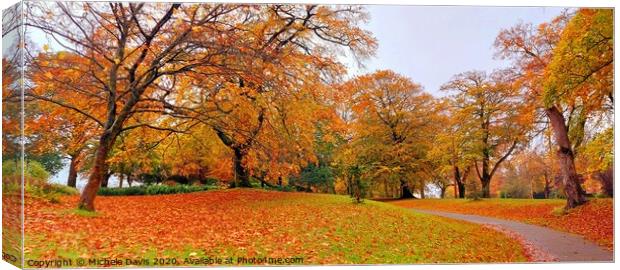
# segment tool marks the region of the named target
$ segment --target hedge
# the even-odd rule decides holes
[[[153,195],[172,194],[187,193],[203,191],[215,189],[215,186],[211,186],[181,185],[170,186],[162,185],[149,185],[145,186],[140,186],[117,188],[100,188],[97,195],[106,196],[123,196],[146,195]]]

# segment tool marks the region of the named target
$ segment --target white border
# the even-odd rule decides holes
[[[568,7],[616,7],[619,3],[609,0],[547,0],[543,1],[539,0],[503,0],[499,1],[485,0],[388,0],[381,1],[377,0],[282,0],[275,1],[247,0],[202,0],[191,1],[177,0],[176,2],[222,2],[245,3],[307,3],[330,4],[370,4],[393,5],[427,5],[448,6],[452,5],[459,6],[545,6]],[[592,269],[611,269],[615,263],[554,263],[552,264],[466,264],[444,265],[397,265],[375,266],[320,266],[320,269],[336,269],[340,270],[367,269],[425,269],[429,268],[434,269],[452,269],[457,270],[488,269],[488,270],[500,268],[505,269],[522,269],[526,267],[530,270],[554,269],[563,270],[577,269],[581,270]],[[293,269],[316,269],[318,266],[296,266],[294,267],[261,267],[260,269],[270,270]],[[0,1],[0,8],[4,9],[18,2],[14,0]],[[18,269],[4,261],[0,261],[0,269]],[[225,269],[237,270],[250,269],[247,267],[226,267]],[[167,2],[160,0],[152,0],[148,1],[140,0],[134,0],[134,2]],[[614,199],[614,216],[618,210],[618,201]],[[165,268],[168,269],[217,269],[215,268]],[[617,154],[620,146],[616,142],[613,149]],[[620,174],[616,168],[614,178],[617,179]],[[615,37],[618,38],[618,29],[617,26],[614,30]],[[618,25],[618,15],[614,19],[614,24]],[[616,113],[614,119],[614,124],[619,119]],[[618,69],[615,69],[615,78],[618,78]],[[618,251],[615,247],[615,257],[618,258]],[[143,269],[159,269],[157,268],[140,268]],[[617,54],[614,60],[617,63]],[[63,0],[66,1],[77,1],[75,0]],[[617,38],[615,46],[617,49]],[[619,182],[615,180],[616,185]]]

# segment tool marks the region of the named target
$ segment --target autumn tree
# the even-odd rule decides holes
[[[77,78],[72,79],[70,86],[77,88],[67,87],[65,79],[77,75],[58,60],[58,55],[44,55],[32,60],[26,75],[29,79],[27,95],[24,99],[26,103],[31,105],[34,113],[26,123],[29,133],[37,134],[38,140],[33,143],[33,147],[30,151],[35,153],[52,150],[61,154],[63,158],[69,158],[69,169],[67,185],[76,188],[78,172],[82,166],[88,153],[96,143],[96,134],[100,131],[94,121],[83,114],[64,106],[59,106],[52,102],[47,102],[45,98],[53,96],[55,100],[73,100],[76,91],[89,92],[93,85]],[[60,58],[65,59],[71,56],[61,54]],[[89,100],[84,100],[81,105],[85,106]],[[33,97],[38,94],[41,98]]]
[[[208,75],[209,66],[187,77],[183,83],[192,91],[187,91],[182,98],[185,109],[181,108],[178,113],[192,117],[211,127],[218,137],[232,152],[235,186],[250,187],[250,177],[260,180],[262,184],[270,185],[290,174],[298,174],[302,167],[318,161],[313,152],[313,135],[318,123],[329,122],[334,110],[329,107],[328,85],[344,74],[343,65],[333,60],[340,49],[347,49],[363,59],[373,52],[376,43],[370,34],[357,26],[366,16],[362,8],[349,6],[335,8],[313,5],[269,5],[256,7],[256,11],[247,14],[247,20],[239,27],[248,34],[239,38],[243,44],[229,44],[254,52],[250,55],[231,56],[226,60],[239,71],[231,74]]]
[[[506,162],[505,170],[500,173],[504,180],[501,186],[501,191],[505,197],[516,198],[534,198],[541,195],[545,198],[549,198],[550,193],[554,182],[553,168],[547,159],[546,151],[538,152],[545,149],[536,148],[525,150],[517,154],[510,160]]]
[[[613,128],[608,128],[598,134],[589,142],[585,145],[582,154],[582,158],[587,165],[584,171],[590,174],[600,182],[602,189],[602,193],[607,196],[613,197],[614,189],[613,176],[614,170],[613,163],[614,159],[613,140]]]
[[[52,58],[46,61],[61,66],[69,66],[70,76],[56,78],[75,91],[74,99],[63,100],[50,95],[54,91],[27,93],[30,97],[52,103],[81,114],[93,121],[99,130],[97,147],[88,183],[79,202],[79,208],[94,210],[94,197],[108,170],[107,160],[116,140],[121,133],[137,128],[149,128],[164,131],[184,131],[196,121],[212,126],[225,145],[230,145],[238,160],[245,159],[251,147],[257,146],[258,137],[270,136],[262,128],[277,122],[271,116],[276,109],[272,100],[279,95],[293,97],[298,86],[308,90],[326,79],[324,75],[341,68],[332,59],[328,44],[351,48],[358,56],[367,57],[376,44],[368,33],[355,25],[366,17],[360,7],[345,7],[334,9],[326,6],[276,5],[255,6],[241,5],[175,4],[170,5],[107,3],[29,3],[30,19],[29,26],[38,28],[53,39],[55,47],[60,47],[57,53],[41,53],[37,58]],[[246,187],[248,173],[239,160],[235,167]],[[152,114],[174,116],[177,121],[153,121]],[[224,100],[241,109],[219,107]],[[85,89],[78,89],[78,83],[93,85]],[[236,95],[235,100],[228,100],[227,95]],[[211,93],[199,92],[200,88]]]
[[[52,95],[30,92],[28,96],[56,104],[79,113],[91,119],[101,131],[98,135],[98,144],[90,176],[79,203],[79,207],[88,210],[94,210],[94,199],[107,170],[106,158],[120,133],[138,127],[161,128],[155,123],[141,122],[140,115],[145,112],[162,106],[151,103],[146,97],[158,99],[166,96],[166,91],[154,86],[200,65],[215,65],[213,58],[228,50],[214,43],[198,42],[195,37],[205,35],[216,37],[226,30],[219,22],[239,7],[223,5],[189,5],[173,4],[169,5],[108,3],[39,3],[28,3],[31,17],[28,25],[39,29],[52,38],[61,49],[54,55],[59,65],[68,65],[73,73],[71,77],[58,79],[64,81],[66,86],[75,90],[74,98],[70,100],[58,100]],[[77,91],[75,80],[86,81],[94,87]],[[201,26],[203,30],[200,34],[195,33]]]
[[[377,173],[382,173],[389,177],[394,177],[400,185],[400,198],[414,198],[414,174],[419,170],[420,160],[423,159],[429,146],[430,126],[432,122],[432,117],[436,115],[435,101],[432,96],[424,92],[419,84],[414,83],[408,78],[385,69],[371,74],[356,77],[342,87],[350,92],[354,119],[353,126],[355,150],[351,153],[357,156],[375,172],[375,178]],[[424,188],[424,184],[419,184],[419,188]],[[424,179],[417,178],[419,183]]]
[[[233,181],[232,162],[232,156],[227,147],[221,143],[215,133],[210,127],[203,125],[198,125],[191,133],[179,134],[175,134],[166,138],[155,149],[162,167],[165,168],[163,177],[178,176],[186,178],[190,181],[195,180],[202,181],[210,177],[216,178],[226,182]]]
[[[575,157],[584,140],[586,126],[604,110],[613,104],[613,95],[610,87],[613,80],[611,76],[613,68],[613,40],[611,19],[613,11],[602,9],[593,10],[581,9],[574,14],[566,12],[549,23],[543,23],[536,28],[529,24],[520,24],[500,32],[495,43],[499,57],[513,59],[517,68],[521,74],[520,83],[527,92],[528,99],[542,109],[548,120],[553,131],[558,149],[557,154],[562,174],[564,189],[567,196],[566,208],[572,208],[586,202],[585,193],[581,186],[582,178],[575,168]]]
[[[474,140],[472,148],[474,155],[473,167],[481,183],[482,191],[482,197],[490,198],[490,183],[494,175],[500,166],[515,150],[519,144],[526,140],[529,129],[529,120],[523,103],[518,92],[514,91],[511,83],[505,79],[507,74],[503,72],[497,72],[491,75],[478,71],[472,71],[457,75],[449,82],[443,85],[441,89],[452,93],[453,102],[457,109],[454,116],[461,120],[463,127],[461,131]]]
[[[467,119],[460,119],[463,117],[469,118],[470,116],[459,113],[460,109],[459,104],[450,97],[444,97],[441,101],[442,110],[441,113],[442,117],[438,117],[436,124],[437,128],[433,141],[433,147],[430,149],[428,158],[434,163],[438,163],[438,170],[445,172],[449,172],[452,176],[452,184],[454,187],[454,198],[465,198],[466,188],[466,180],[472,170],[472,165],[476,156],[472,149],[476,145],[473,133],[467,132],[468,124]],[[443,186],[447,186],[442,183]]]
[[[608,121],[613,121],[614,95],[613,87],[614,83],[613,72],[613,9],[580,9],[563,30],[559,41],[553,52],[553,56],[545,71],[545,79],[543,85],[543,101],[546,108],[562,107],[565,103],[579,111],[578,121],[579,125],[572,137],[565,130],[565,122],[555,110],[551,110],[549,114],[551,122],[560,150],[559,154],[565,176],[569,178],[575,178],[576,170],[570,169],[579,148],[570,148],[570,141],[577,142],[577,147],[583,145],[588,148],[584,139],[588,131],[594,131],[601,127],[606,128]],[[611,167],[608,162],[595,172],[605,188],[608,195],[612,194],[609,183],[613,177],[613,170],[607,170]],[[596,138],[589,146],[600,144],[607,145],[606,150],[599,149],[598,158],[590,156],[599,160],[609,155],[613,148],[610,144],[601,142],[610,137],[603,132],[602,136],[591,136]],[[578,205],[584,201],[576,193],[569,197],[576,198],[568,202],[568,207]]]

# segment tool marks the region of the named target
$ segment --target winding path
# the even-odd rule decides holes
[[[532,225],[519,222],[481,216],[426,210],[411,208],[413,211],[455,219],[462,220],[474,223],[495,226],[511,231],[518,234],[527,242],[563,262],[611,262],[614,260],[612,251],[605,250],[596,244],[586,240],[577,235],[561,232],[540,226]]]

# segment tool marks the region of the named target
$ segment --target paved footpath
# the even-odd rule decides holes
[[[583,262],[587,261],[596,262],[609,262],[613,261],[613,252],[606,250],[594,243],[586,240],[577,235],[561,232],[544,227],[506,220],[481,216],[452,213],[429,210],[415,209],[411,209],[417,212],[466,221],[479,224],[487,224],[493,226],[498,226],[521,235],[523,239],[543,251],[563,262]]]

